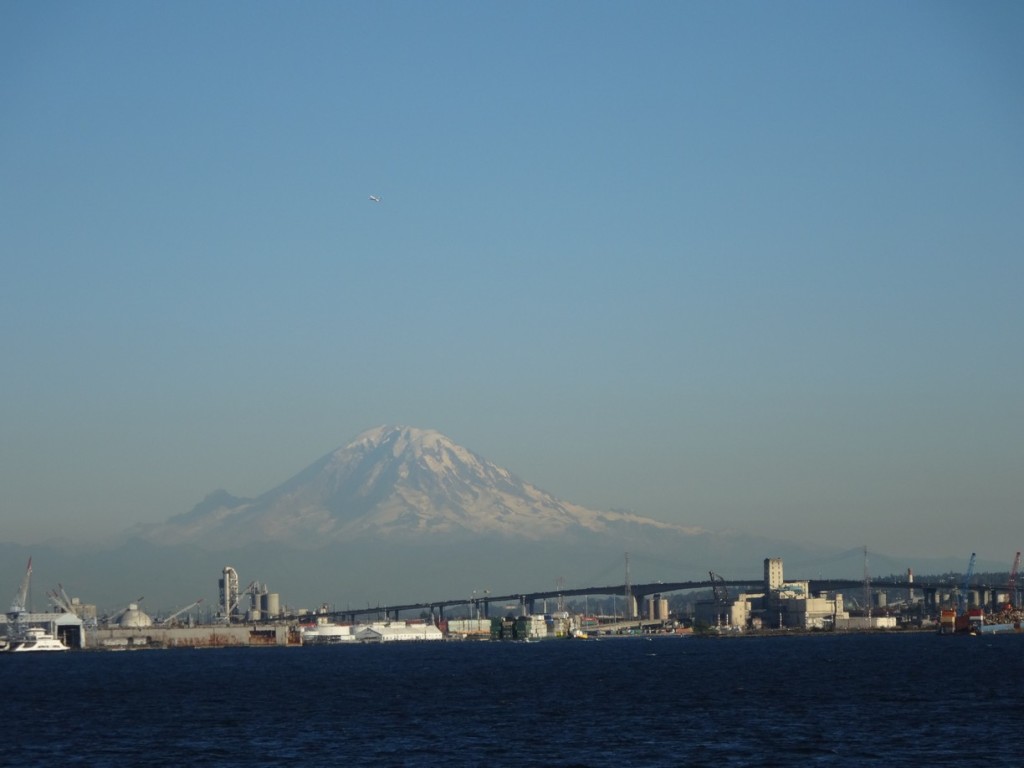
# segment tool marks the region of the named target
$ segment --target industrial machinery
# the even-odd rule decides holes
[[[709,571],[709,577],[712,585],[713,597],[716,603],[720,605],[727,605],[729,601],[728,591],[723,577],[714,573],[713,571]]]
[[[969,592],[970,582],[974,573],[976,554],[972,553],[963,581],[957,593],[957,608],[942,609],[940,616],[940,625],[939,630],[941,634],[947,634],[978,631],[983,623],[983,612],[981,608],[969,610]]]
[[[14,598],[7,614],[9,618],[15,618],[22,613],[27,611],[28,594],[32,570],[32,562],[30,556],[27,566],[25,574],[21,583],[19,589]]]
[[[961,616],[966,616],[969,602],[968,599],[969,586],[974,573],[976,557],[976,553],[972,553],[969,562],[968,567],[963,580],[962,586],[957,595],[958,603],[958,614]]]
[[[967,566],[967,571],[964,575],[964,582],[956,591],[956,608],[943,608],[939,613],[939,634],[950,635],[956,632],[970,632],[972,623],[975,622],[981,624],[983,620],[980,608],[974,615],[968,615],[968,607],[970,603],[968,597],[971,587],[971,580],[974,576],[974,565],[976,554],[972,552],[970,561]]]
[[[140,597],[115,611],[111,614],[107,614],[100,618],[100,623],[106,625],[116,625],[130,612],[139,611],[139,605],[144,599],[144,595]]]
[[[232,566],[225,566],[222,572],[222,577],[219,581],[219,591],[220,595],[218,617],[225,621],[230,621],[236,612],[239,599],[239,581],[237,572]]]
[[[203,598],[199,598],[199,599],[179,610],[173,613],[158,623],[159,625],[164,626],[170,625],[177,617],[190,610],[203,602]]]
[[[724,578],[709,570],[709,576],[711,583],[713,594],[715,622],[715,626],[728,626],[730,623],[730,604],[729,597]]]
[[[6,615],[9,636],[18,637],[26,630],[22,623],[23,616],[28,612],[28,597],[32,568],[31,556],[27,565],[25,575]]]
[[[58,583],[58,588],[47,593],[53,606],[65,613],[75,614],[72,600],[67,594],[62,585]]]
[[[1011,609],[1016,609],[1021,607],[1020,597],[1018,587],[1018,575],[1021,557],[1021,553],[1019,550],[1015,556],[1009,576],[1008,584],[1009,600]]]

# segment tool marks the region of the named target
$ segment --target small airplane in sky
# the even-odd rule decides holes
[[[369,199],[374,202],[377,203],[381,202],[381,196],[371,195],[370,194]]]

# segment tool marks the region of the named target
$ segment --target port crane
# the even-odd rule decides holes
[[[19,588],[13,600],[7,615],[16,621],[18,616],[27,611],[28,594],[29,590],[32,568],[32,562],[30,556],[27,566],[26,571]]]
[[[29,609],[29,592],[32,569],[32,560],[30,556],[25,573],[18,590],[13,599],[9,610],[6,614],[9,636],[18,637],[24,635],[25,629],[22,622]]]
[[[712,585],[713,595],[714,601],[720,605],[726,605],[729,601],[728,591],[723,577],[709,570],[709,579]]]
[[[1020,608],[1020,598],[1017,585],[1018,581],[1018,575],[1021,557],[1021,553],[1019,550],[1015,556],[1010,573],[1008,583],[1009,600],[1012,608]]]
[[[968,606],[968,593],[970,582],[974,573],[976,558],[976,553],[972,553],[969,562],[967,570],[963,580],[962,587],[958,593],[958,611],[959,615],[966,615]]]
[[[50,599],[51,603],[62,612],[75,614],[72,601],[68,596],[62,585],[58,583],[58,588],[50,591],[46,594]]]
[[[709,579],[712,585],[713,599],[716,605],[716,625],[726,624],[727,626],[730,622],[729,613],[729,597],[724,578],[716,574],[712,571],[709,571]]]

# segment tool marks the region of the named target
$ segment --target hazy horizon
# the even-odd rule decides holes
[[[1024,200],[1024,8],[1014,3],[654,3],[235,4],[19,3],[0,7],[0,176],[4,395],[0,400],[0,541],[99,540],[186,512],[215,490],[256,497],[368,429],[386,423],[434,429],[558,498],[596,510],[623,509],[665,522],[836,547],[1009,563],[1024,544],[1024,405],[1022,207]]]

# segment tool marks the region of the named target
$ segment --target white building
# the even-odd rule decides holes
[[[406,641],[428,641],[443,640],[443,634],[438,628],[430,624],[407,624],[403,622],[383,622],[358,627],[355,633],[355,639],[360,642],[368,643]]]
[[[768,591],[778,590],[782,588],[784,583],[783,576],[783,562],[781,558],[768,558],[764,560],[764,577],[765,589]]]
[[[321,619],[315,626],[304,628],[301,635],[303,645],[324,644],[352,643],[356,641],[356,627],[352,625],[335,625]]]
[[[726,603],[711,600],[697,602],[695,618],[711,626],[739,630],[764,627],[803,629],[826,629],[850,617],[844,607],[842,593],[812,595],[808,580],[785,581],[782,558],[766,558],[764,562],[764,593],[742,594]]]
[[[836,593],[833,598],[825,597],[792,597],[784,599],[781,603],[785,620],[785,626],[792,628],[807,629],[821,629],[830,627],[840,620],[849,620],[849,614],[844,610],[842,594]]]

